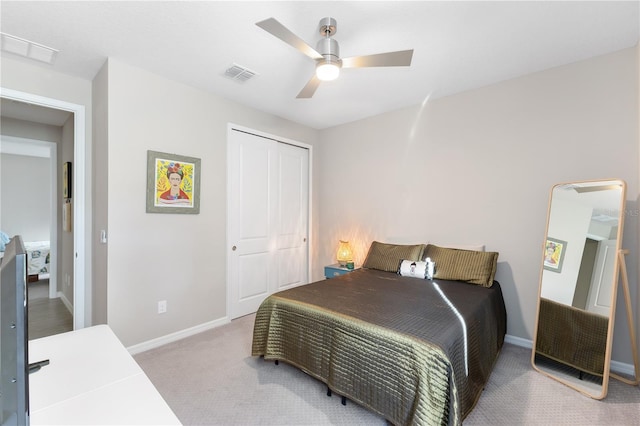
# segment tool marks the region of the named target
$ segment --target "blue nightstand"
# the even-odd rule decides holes
[[[360,268],[357,264],[354,269],[349,269],[339,264],[333,264],[324,267],[324,274],[326,279],[328,279],[351,272]]]

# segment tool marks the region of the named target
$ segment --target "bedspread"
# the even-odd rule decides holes
[[[501,290],[497,282],[490,288],[455,281],[425,280],[372,270],[359,270],[339,277],[298,287],[271,295],[263,303],[256,314],[252,348],[252,355],[286,361],[327,384],[330,389],[378,413],[394,424],[460,424],[475,404],[488,378],[503,342],[506,329],[506,315]]]
[[[27,274],[30,275],[49,274],[50,270],[50,245],[49,241],[38,241],[34,242],[24,242],[27,253],[27,263],[28,269]]]

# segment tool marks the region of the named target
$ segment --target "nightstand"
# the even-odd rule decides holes
[[[360,268],[361,267],[356,265],[354,269],[347,269],[346,267],[339,264],[333,264],[324,267],[324,274],[326,279],[328,279],[351,272]]]

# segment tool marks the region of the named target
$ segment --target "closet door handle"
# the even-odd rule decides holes
[[[232,247],[232,251],[236,251],[237,247],[235,245],[233,246]]]

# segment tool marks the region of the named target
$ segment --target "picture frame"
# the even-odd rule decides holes
[[[72,198],[72,162],[64,162],[63,165],[63,198],[65,199]]]
[[[201,159],[182,155],[147,150],[147,174],[146,213],[198,214],[200,211],[200,179]]]
[[[62,227],[63,231],[68,232],[72,232],[72,207],[70,199],[66,199],[63,204],[62,215]]]
[[[565,241],[549,237],[547,237],[544,248],[543,259],[543,269],[551,271],[558,273],[561,273],[565,255],[567,248],[567,242]]]

